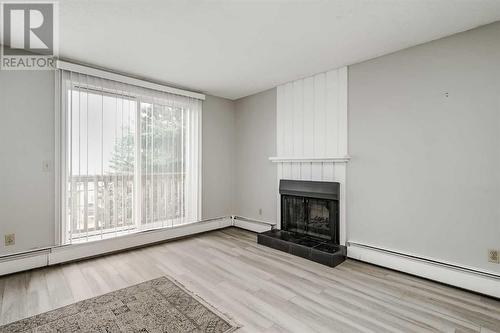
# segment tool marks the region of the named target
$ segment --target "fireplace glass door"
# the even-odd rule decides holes
[[[334,200],[330,200],[295,196],[282,195],[282,229],[293,232],[338,243],[338,223],[334,223],[338,220],[338,201]]]
[[[282,223],[282,229],[285,230],[302,234],[306,234],[306,209],[305,211],[306,200],[304,197],[286,196],[282,196],[282,210],[283,214],[282,218],[284,223]]]
[[[307,203],[306,207],[307,211],[307,232],[309,235],[330,240],[332,240],[333,233],[332,222],[330,218],[330,214],[333,210],[333,200],[307,199]]]

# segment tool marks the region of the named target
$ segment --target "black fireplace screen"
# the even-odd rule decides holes
[[[284,230],[330,241],[339,244],[339,183],[329,182],[282,180],[280,182],[281,206],[281,229]]]
[[[334,200],[319,199],[313,198],[282,195],[282,229],[287,231],[294,232],[332,241],[338,244],[338,201]]]

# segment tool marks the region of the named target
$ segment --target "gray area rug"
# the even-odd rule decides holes
[[[0,327],[0,332],[12,333],[17,332],[125,332],[157,333],[170,332],[215,332],[226,333],[234,331],[237,327],[227,319],[223,319],[217,311],[185,289],[178,283],[165,277],[156,279],[86,300],[15,322]]]

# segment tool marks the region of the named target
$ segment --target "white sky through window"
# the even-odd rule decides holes
[[[136,125],[136,101],[129,98],[123,98],[119,96],[95,94],[84,90],[73,90],[68,95],[68,105],[73,106],[69,110],[71,114],[68,119],[72,118],[72,125],[71,148],[73,152],[72,157],[72,175],[95,175],[108,174],[114,171],[109,167],[117,143],[127,136],[134,136]]]

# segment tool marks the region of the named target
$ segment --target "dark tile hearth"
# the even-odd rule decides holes
[[[347,251],[345,246],[335,244],[329,241],[297,233],[281,230],[275,229],[257,234],[257,240],[259,244],[263,245],[285,252],[295,255],[332,267],[334,267],[346,260]]]
[[[290,180],[281,179],[279,189],[281,200],[281,230],[275,229],[258,234],[258,243],[264,245],[332,267],[346,260],[347,248],[340,244],[339,202],[340,198],[340,183],[334,182]]]

